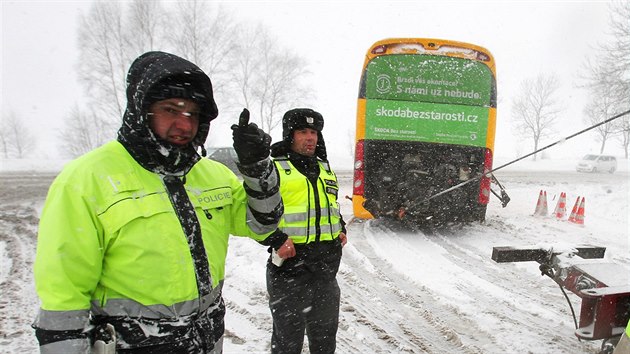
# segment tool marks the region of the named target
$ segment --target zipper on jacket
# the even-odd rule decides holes
[[[189,198],[183,183],[180,179],[174,176],[163,176],[163,182],[168,192],[168,195],[175,213],[179,221],[186,239],[193,262],[199,296],[201,298],[211,293],[212,287],[212,281],[209,264],[204,245],[201,232],[201,227],[194,207]]]

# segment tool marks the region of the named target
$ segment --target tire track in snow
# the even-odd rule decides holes
[[[36,232],[38,221],[36,209],[19,207],[12,205],[1,205],[0,210],[0,242],[4,242],[6,255],[11,258],[11,265],[6,275],[7,279],[2,279],[0,285],[0,338],[0,348],[14,341],[20,343],[19,349],[23,352],[36,352],[38,347],[35,341],[34,332],[30,326],[35,317],[39,305],[36,299],[23,295],[35,292],[32,272],[34,256],[34,251],[36,247]],[[15,312],[16,308],[26,311],[27,315],[22,312]]]
[[[350,226],[349,235],[359,235],[352,238],[344,252],[343,262],[351,272],[341,272],[343,281],[348,283],[346,287],[342,282],[342,297],[352,298],[355,305],[356,317],[364,316],[371,319],[369,326],[372,343],[375,338],[381,340],[381,349],[374,352],[450,353],[483,353],[481,346],[491,343],[483,338],[465,343],[449,323],[456,322],[463,327],[470,328],[474,323],[460,320],[460,315],[455,308],[438,304],[434,299],[435,295],[427,288],[413,283],[407,275],[397,272],[375,252],[366,235],[376,232],[385,234],[380,236],[389,240],[397,236],[386,228],[376,230],[369,227],[367,223],[355,223]],[[361,289],[349,296],[344,294],[349,290]],[[364,284],[356,285],[357,279],[361,279]],[[372,346],[379,346],[378,341]]]
[[[534,348],[535,352],[572,353],[587,351],[597,346],[600,342],[579,342],[573,335],[573,322],[569,307],[557,284],[547,277],[523,271],[523,266],[512,264],[499,264],[492,261],[490,255],[491,247],[481,250],[473,243],[469,243],[471,239],[480,240],[487,235],[493,235],[497,233],[488,229],[493,227],[491,223],[486,225],[472,225],[456,231],[440,232],[431,240],[449,252],[448,256],[456,266],[469,271],[475,276],[490,283],[499,290],[485,292],[483,297],[485,304],[480,304],[480,308],[484,308],[484,315],[498,318],[502,332],[509,333],[519,329],[515,335],[537,336],[542,347]],[[469,284],[461,284],[460,289],[471,296],[479,293],[479,289]],[[574,310],[579,311],[580,299],[568,291]],[[538,263],[532,262],[531,267],[537,267]],[[533,226],[531,232],[536,232],[536,226]],[[509,229],[516,229],[516,226],[508,226]],[[504,315],[511,312],[513,316]],[[557,334],[553,335],[554,330]]]
[[[445,235],[426,235],[422,233],[395,232],[379,221],[367,222],[375,226],[361,232],[372,245],[372,250],[378,250],[375,259],[384,259],[394,264],[388,272],[397,271],[406,274],[413,274],[413,269],[405,268],[404,259],[415,255],[424,256],[431,255],[426,264],[429,269],[434,262],[439,268],[430,269],[441,274],[439,280],[414,277],[415,282],[424,288],[420,292],[432,291],[440,303],[435,307],[438,312],[443,308],[450,308],[457,316],[446,317],[441,312],[441,317],[448,325],[456,326],[464,320],[474,324],[453,328],[463,343],[476,343],[484,336],[487,340],[475,346],[482,348],[484,353],[522,352],[537,353],[586,353],[595,352],[599,342],[579,342],[573,335],[572,323],[568,307],[556,284],[549,279],[538,279],[530,274],[523,274],[515,265],[507,266],[511,271],[505,272],[502,267],[490,259],[491,246],[482,246],[492,241],[481,241],[486,234],[494,235],[498,233],[484,225],[463,228]],[[505,337],[522,337],[530,338],[520,350],[517,346],[505,346]],[[394,253],[389,253],[379,248],[399,244]],[[544,295],[535,280],[541,281],[547,291]],[[531,336],[538,338],[533,341],[541,344],[531,349]],[[528,285],[523,286],[520,279],[525,279]],[[466,352],[461,349],[451,352]],[[483,248],[479,249],[478,242]]]

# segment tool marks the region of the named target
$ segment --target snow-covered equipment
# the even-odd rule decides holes
[[[559,250],[552,247],[526,248],[502,247],[493,247],[492,258],[496,263],[535,261],[540,264],[541,274],[549,277],[558,284],[570,307],[576,328],[575,335],[581,340],[602,340],[602,344],[600,354],[611,354],[630,318],[630,284],[628,276],[630,270],[619,264],[596,260],[603,258],[606,248],[593,246],[581,246]],[[574,309],[566,293],[565,288],[581,298],[581,305],[579,323],[576,318]]]

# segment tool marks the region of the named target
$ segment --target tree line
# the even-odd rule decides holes
[[[579,76],[580,82],[579,86],[587,91],[588,99],[583,108],[583,123],[591,126],[630,109],[630,20],[630,3],[626,1],[618,1],[609,6],[609,28],[607,34],[610,40],[597,44],[598,48],[593,48],[594,56],[586,60],[583,71]],[[533,143],[533,151],[538,150],[543,140],[552,136],[555,124],[563,109],[563,101],[559,94],[561,84],[557,76],[553,74],[541,74],[534,78],[528,78],[522,81],[518,92],[512,102],[513,116],[513,126],[519,136],[524,136]],[[592,133],[600,144],[600,154],[604,153],[606,144],[613,139],[617,139],[624,151],[625,158],[628,158],[630,139],[630,116],[625,116],[593,129]]]
[[[83,105],[75,104],[65,116],[63,129],[58,138],[60,152],[67,157],[76,157],[112,139],[120,124],[125,107],[125,77],[132,60],[146,51],[159,50],[170,52],[186,58],[200,66],[211,78],[219,107],[248,107],[256,123],[269,133],[280,124],[282,112],[314,96],[303,80],[309,75],[308,61],[285,47],[260,23],[241,23],[223,6],[202,0],[162,1],[134,0],[130,2],[99,1],[93,3],[88,12],[81,15],[78,33],[79,57],[77,71],[87,102]],[[608,40],[592,50],[595,56],[588,58],[580,75],[580,87],[588,93],[588,102],[584,103],[583,124],[594,125],[630,108],[630,21],[630,2],[618,1],[609,6]],[[552,73],[523,79],[518,92],[512,99],[512,124],[516,133],[532,142],[534,150],[555,132],[555,125],[563,110],[563,98],[559,96],[561,81]],[[0,146],[3,158],[23,158],[35,145],[35,138],[14,111],[3,115],[0,132]],[[600,153],[604,152],[607,143],[614,139],[621,145],[627,159],[630,145],[630,118],[626,116],[594,129],[592,133],[600,143]]]
[[[89,151],[114,138],[126,107],[126,73],[133,60],[144,52],[156,50],[169,52],[187,59],[196,64],[210,76],[219,110],[225,113],[227,107],[248,108],[252,113],[252,120],[267,132],[277,127],[284,112],[312,97],[312,91],[304,84],[308,73],[308,61],[284,46],[260,23],[241,23],[224,6],[201,0],[190,0],[177,2],[136,0],[124,2],[98,0],[93,3],[87,13],[81,14],[78,31],[78,44],[79,54],[77,72],[87,102],[83,105],[76,103],[64,118],[62,132],[57,135],[59,151],[66,157],[73,158]],[[25,157],[27,143],[33,144],[33,137],[19,120],[4,116],[0,141],[5,157]]]

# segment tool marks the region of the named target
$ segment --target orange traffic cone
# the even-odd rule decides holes
[[[573,219],[569,218],[569,221],[579,225],[584,225],[585,209],[584,211],[585,205],[585,199],[583,196],[582,198],[578,208],[575,216]]]
[[[561,219],[565,217],[566,211],[566,194],[565,192],[561,192],[559,199],[555,208],[554,213],[557,219]]]
[[[577,214],[577,211],[580,204],[580,196],[578,196],[574,205],[572,209],[572,211],[568,219],[569,222],[575,222]]]
[[[542,216],[546,216],[548,212],[547,196],[546,191],[541,190],[539,196],[534,214],[535,216],[537,215]]]

